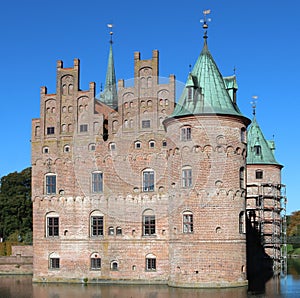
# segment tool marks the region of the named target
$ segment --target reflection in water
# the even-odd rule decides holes
[[[0,276],[0,297],[3,298],[91,298],[181,298],[221,298],[233,298],[262,297],[300,297],[300,259],[289,259],[288,272],[287,277],[283,278],[274,277],[269,280],[265,286],[265,294],[256,294],[247,293],[247,288],[213,289],[195,289],[173,288],[162,285],[111,285],[87,284],[89,285],[73,284],[39,283],[31,284],[32,276]]]

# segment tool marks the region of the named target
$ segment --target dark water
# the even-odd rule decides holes
[[[92,298],[172,298],[196,298],[201,297],[214,298],[218,298],[271,297],[287,297],[289,298],[300,297],[300,259],[293,259],[289,261],[288,274],[284,277],[275,277],[269,280],[265,286],[264,293],[257,294],[247,292],[247,288],[219,289],[194,289],[172,288],[167,286],[157,285],[90,285],[85,286],[80,284],[32,284],[31,280],[32,276],[0,276],[0,298]]]

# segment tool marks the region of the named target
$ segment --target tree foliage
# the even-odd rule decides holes
[[[32,212],[31,189],[31,168],[29,167],[20,172],[11,173],[1,178],[0,195],[0,235],[4,240],[14,240],[16,234],[17,236],[17,240],[28,243],[32,242]]]
[[[300,210],[293,212],[289,217],[288,222],[287,235],[290,236],[300,236]]]

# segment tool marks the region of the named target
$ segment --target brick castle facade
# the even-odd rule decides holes
[[[89,90],[81,90],[79,82],[80,61],[75,58],[73,67],[64,69],[62,61],[57,61],[56,94],[48,94],[45,86],[41,88],[40,118],[32,120],[32,197],[33,203],[34,281],[157,283],[186,287],[230,287],[247,285],[246,268],[246,176],[247,137],[246,133],[250,120],[241,114],[237,106],[235,77],[222,77],[209,51],[205,39],[202,51],[188,78],[178,103],[175,103],[176,80],[174,75],[170,75],[168,82],[161,83],[159,77],[159,52],[154,49],[151,59],[141,60],[138,52],[134,53],[134,84],[128,87],[123,79],[116,84],[111,43],[105,87],[99,100],[95,98],[95,83],[90,83]]]

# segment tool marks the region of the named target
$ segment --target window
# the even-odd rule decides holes
[[[89,144],[89,150],[91,151],[95,151],[96,147],[97,146],[93,143],[91,144]]]
[[[149,148],[154,148],[155,146],[155,141],[150,141],[149,144]]]
[[[56,175],[52,174],[47,174],[46,177],[46,194],[56,194]]]
[[[261,170],[256,170],[255,175],[256,179],[263,179],[263,171]]]
[[[112,261],[111,264],[111,270],[116,271],[118,270],[118,262],[116,261]]]
[[[154,235],[155,233],[155,216],[152,210],[148,210],[144,212],[143,217],[143,235],[145,236]]]
[[[64,148],[64,152],[68,153],[69,151],[70,153],[70,146],[69,145],[65,145]]]
[[[102,215],[98,212],[93,212],[92,216],[91,217],[91,235],[92,237],[103,236],[104,226],[103,215]]]
[[[241,211],[239,215],[239,232],[240,234],[245,233],[245,224],[244,215],[244,211]]]
[[[58,216],[54,214],[49,214],[51,215],[47,216],[47,237],[55,237],[59,236],[59,218]]]
[[[190,188],[192,185],[192,169],[190,167],[186,167],[182,169],[182,187],[185,188]]]
[[[191,127],[184,127],[182,128],[181,129],[181,140],[183,141],[187,141],[191,140]]]
[[[259,145],[255,145],[254,147],[254,151],[256,155],[261,155],[261,146]]]
[[[150,120],[142,120],[142,128],[150,128]]]
[[[114,235],[114,228],[113,227],[109,227],[108,230],[108,235]]]
[[[81,124],[80,127],[80,132],[87,132],[88,130],[88,125],[86,124]]]
[[[117,227],[116,230],[116,235],[122,235],[122,228],[121,227]]]
[[[241,166],[239,175],[240,183],[240,188],[244,189],[245,187],[245,170],[243,166],[242,168]]]
[[[149,192],[154,191],[154,171],[152,170],[147,170],[143,171],[143,191],[145,192]]]
[[[110,145],[109,146],[111,151],[114,151],[116,148],[116,144],[114,143],[110,143]]]
[[[50,253],[49,260],[49,268],[52,269],[59,269],[60,267],[60,259],[58,255],[59,254],[53,253],[51,255]]]
[[[47,147],[43,147],[43,153],[47,154],[48,152],[49,154],[49,148]]]
[[[140,149],[141,147],[141,142],[137,141],[136,143],[135,141],[135,147],[136,149]]]
[[[146,271],[155,271],[156,269],[156,257],[154,255],[150,254],[149,253],[146,257]]]
[[[193,88],[191,87],[186,88],[188,89],[188,96],[187,97],[188,101],[191,101],[193,98]]]
[[[92,173],[92,192],[95,193],[102,193],[103,191],[103,173],[101,172],[96,172]]]
[[[163,147],[166,147],[167,145],[167,141],[163,141],[162,144]]]
[[[243,126],[243,128],[241,128],[241,142],[246,143],[246,130]]]
[[[93,253],[91,256],[90,261],[91,259],[91,270],[100,270],[101,268],[101,259],[98,253]]]
[[[53,127],[47,127],[47,135],[50,135],[55,133],[55,128]]]
[[[193,233],[193,214],[190,212],[184,212],[183,215],[183,233]]]

